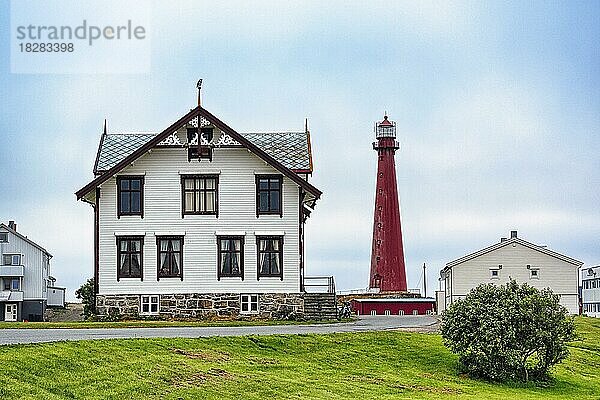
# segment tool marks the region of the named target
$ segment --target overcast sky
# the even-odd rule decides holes
[[[150,74],[107,75],[11,75],[8,53],[9,4],[0,2],[0,198],[0,221],[16,220],[20,231],[51,251],[53,272],[72,300],[74,290],[93,273],[93,218],[91,206],[77,201],[73,193],[92,179],[92,168],[104,117],[108,118],[110,130],[162,130],[196,105],[196,79],[204,78],[203,105],[238,131],[303,130],[304,118],[309,117],[315,169],[312,182],[325,193],[306,226],[307,275],[335,275],[338,289],[363,288],[368,283],[376,164],[376,153],[372,150],[373,124],[386,110],[398,126],[397,170],[409,288],[420,285],[421,264],[429,265],[428,287],[437,287],[438,270],[447,262],[493,243],[517,229],[520,237],[593,265],[600,264],[600,2],[435,2],[314,2],[272,3],[230,2],[224,7],[202,2],[152,2]]]

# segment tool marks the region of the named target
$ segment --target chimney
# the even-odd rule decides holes
[[[515,230],[513,231],[511,231],[510,234],[511,239],[513,238],[517,238],[517,231]]]
[[[10,221],[9,222],[8,227],[13,230],[16,231],[17,229],[17,225],[14,220],[13,222],[12,220]]]
[[[501,239],[501,243],[506,241],[509,240],[505,237],[502,237]]]

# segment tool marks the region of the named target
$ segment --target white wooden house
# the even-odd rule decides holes
[[[592,317],[600,318],[600,265],[598,266],[582,268],[582,314]]]
[[[575,314],[579,313],[578,288],[578,269],[583,263],[574,259],[551,250],[544,246],[537,245],[517,237],[517,231],[512,231],[510,238],[502,238],[500,242],[447,263],[445,267],[441,272],[441,278],[444,288],[438,295],[438,312],[442,311],[454,301],[465,297],[470,290],[483,283],[505,284],[512,278],[521,283],[526,283],[539,289],[546,288],[552,289],[554,293],[560,295],[560,303],[568,309],[570,313]]]
[[[96,301],[100,315],[115,312],[125,315],[153,315],[165,317],[185,317],[259,315],[271,318],[274,313],[292,310],[301,315],[304,311],[304,223],[322,192],[308,182],[313,169],[309,132],[239,133],[199,105],[160,133],[109,133],[106,129],[102,135],[94,168],[95,178],[75,195],[93,206],[95,218],[95,263]]]
[[[50,260],[52,256],[49,252],[26,236],[17,231],[17,225],[11,220],[8,225],[0,223],[0,321],[39,321],[43,320],[48,298],[48,292],[53,291],[61,294],[62,302],[53,301],[53,306],[64,306],[64,288],[54,287],[55,279],[50,276]]]

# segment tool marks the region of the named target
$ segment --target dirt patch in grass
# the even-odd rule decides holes
[[[230,380],[235,379],[235,376],[229,372],[225,370],[217,368],[212,368],[205,372],[197,372],[187,376],[178,376],[177,378],[173,379],[172,384],[176,387],[190,387],[199,386],[208,383],[209,381]]]
[[[176,349],[171,349],[174,353],[186,356],[187,358],[194,359],[198,359],[209,362],[225,362],[231,359],[230,355],[224,352],[213,352],[215,351],[207,352],[195,352],[187,350],[174,348]]]
[[[252,356],[247,358],[248,362],[252,364],[265,365],[276,365],[281,363],[278,360],[270,358],[256,357],[252,357]]]
[[[419,385],[390,384],[389,387],[391,387],[407,391],[413,391],[426,392],[436,394],[448,394],[453,395],[462,393],[461,390],[444,387],[435,387]],[[347,377],[348,380],[362,382],[379,385],[388,385],[385,379],[379,377],[365,376],[360,376],[352,375]]]

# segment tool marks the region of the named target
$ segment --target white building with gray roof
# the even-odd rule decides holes
[[[96,300],[99,313],[171,317],[239,316],[250,315],[270,317],[282,312],[304,313],[305,278],[304,273],[304,225],[322,192],[308,182],[313,170],[309,130],[285,132],[239,133],[199,105],[160,133],[136,132],[109,133],[106,128],[101,138],[94,167],[94,179],[76,193],[78,198],[93,206],[95,217],[94,269]]]
[[[65,289],[54,285],[56,280],[50,274],[50,260],[52,256],[47,250],[26,236],[17,231],[17,225],[13,220],[6,225],[0,222],[0,321],[12,322],[25,320],[32,321],[40,321],[44,319],[45,310],[47,306],[64,306]]]
[[[503,238],[497,243],[459,258],[448,263],[441,271],[441,281],[444,288],[437,294],[438,312],[443,311],[456,300],[464,298],[472,289],[481,284],[489,283],[498,284],[506,284],[511,278],[520,283],[526,283],[539,289],[548,288],[560,296],[560,303],[567,308],[570,313],[579,314],[578,273],[578,268],[584,263],[575,259],[549,249],[545,246],[535,244],[517,237],[517,231],[511,231],[510,238]]]

